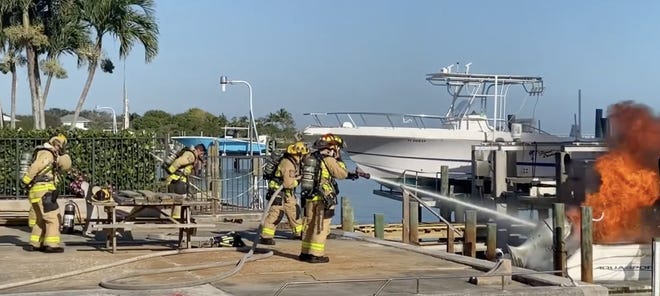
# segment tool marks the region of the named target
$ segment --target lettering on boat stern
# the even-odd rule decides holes
[[[616,270],[625,271],[637,271],[635,270],[644,271],[651,271],[652,269],[650,265],[625,265],[627,266],[620,265],[599,265],[601,266],[597,266],[593,269],[600,270],[608,270],[612,271]]]
[[[424,143],[427,141],[424,139],[418,139],[410,138],[406,140],[410,143]]]

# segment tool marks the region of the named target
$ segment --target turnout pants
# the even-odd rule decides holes
[[[315,198],[306,201],[305,207],[306,219],[306,228],[303,237],[301,247],[301,253],[320,257],[325,255],[325,246],[327,238],[330,232],[330,226],[331,220],[334,215],[334,206],[330,209],[326,210],[322,199]]]
[[[172,180],[170,184],[168,186],[168,192],[171,193],[181,194],[186,195],[188,192],[188,183],[177,180]],[[181,217],[181,206],[173,206],[171,214],[172,219],[180,219]]]
[[[286,194],[286,198],[284,199],[284,203],[276,201],[273,202],[267,214],[262,231],[261,237],[266,239],[274,237],[277,226],[281,222],[282,215],[286,215],[289,224],[295,237],[296,236],[301,235],[303,227],[297,209],[297,199],[291,194]],[[270,198],[276,198],[275,196]]]
[[[36,223],[36,213],[32,206],[32,203],[31,203],[28,198],[29,209],[28,218],[28,225],[31,229]]]
[[[42,246],[59,247],[60,241],[60,217],[59,210],[53,210],[48,212],[44,212],[44,207],[43,202],[41,199],[47,192],[38,192],[30,193],[30,200],[33,201],[38,199],[40,201],[31,203],[36,219],[35,224],[32,228],[30,239],[30,245],[36,248],[40,248]]]

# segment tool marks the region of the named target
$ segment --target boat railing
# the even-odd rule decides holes
[[[347,127],[374,126],[393,127],[405,127],[428,128],[438,127],[451,128],[452,122],[457,120],[456,118],[436,115],[414,114],[388,113],[374,112],[321,112],[317,113],[304,113],[304,115],[312,117],[317,126],[321,127],[334,126],[328,123],[323,118],[330,117],[334,117],[338,126]]]

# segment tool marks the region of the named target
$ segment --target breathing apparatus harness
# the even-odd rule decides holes
[[[56,152],[51,144],[47,143],[35,147],[31,154],[28,152],[23,154],[21,162],[22,163],[21,172],[22,176],[26,176],[29,166],[34,163],[40,151],[47,151],[52,154],[53,158],[52,162],[38,172],[35,176],[29,183],[25,184],[26,188],[29,190],[34,184],[42,182],[51,182],[55,181],[54,175],[58,173],[57,160],[60,153]],[[47,192],[41,197],[42,201],[44,212],[49,212],[60,209],[57,202],[58,194],[57,190]],[[48,176],[49,171],[53,173],[53,177]],[[59,148],[63,150],[63,147]]]
[[[298,166],[299,170],[301,170],[301,165],[296,162],[292,155],[288,153],[284,153],[279,159],[279,161],[267,178],[264,173],[264,177],[270,182],[275,182],[279,188],[283,183],[283,172],[280,171],[280,176],[277,176],[277,172],[279,171],[279,164],[285,159],[289,160],[294,166]],[[276,197],[274,194],[277,189],[269,186],[268,191],[266,195],[266,200],[270,200],[274,195],[276,199],[273,201],[273,205],[282,205],[285,198],[287,192],[292,192],[294,189],[284,189],[280,190]]]
[[[183,176],[184,174],[182,169],[186,167],[195,163],[188,163],[184,165],[172,172],[170,171],[170,167],[174,161],[180,157],[186,152],[191,152],[195,155],[196,155],[195,151],[196,150],[192,147],[185,147],[175,153],[173,151],[168,155],[167,159],[163,162],[161,167],[167,172],[170,174],[173,174],[179,176]],[[196,161],[198,157],[196,156]]]

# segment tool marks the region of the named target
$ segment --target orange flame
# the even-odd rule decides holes
[[[660,154],[660,120],[654,117],[647,107],[628,102],[624,102],[612,106],[608,116],[611,128],[611,135],[608,139],[610,151],[596,159],[595,168],[601,179],[601,184],[597,193],[588,194],[583,205],[592,207],[595,220],[604,214],[602,220],[594,222],[593,227],[594,243],[634,242],[649,242],[656,231],[658,225],[646,225],[643,216],[644,208],[649,208],[654,204],[660,195],[660,179],[658,173],[658,158]]]

